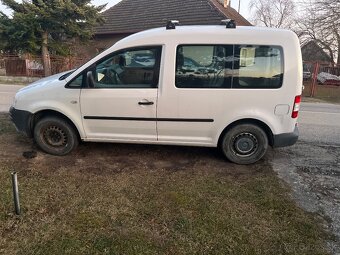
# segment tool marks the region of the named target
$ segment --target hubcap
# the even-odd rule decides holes
[[[43,136],[46,143],[51,146],[56,147],[61,147],[66,145],[67,143],[67,136],[64,131],[64,130],[59,127],[55,126],[50,126],[44,130]]]
[[[253,134],[249,133],[241,133],[234,137],[233,142],[233,148],[235,153],[240,156],[249,156],[255,153],[256,150],[258,146],[258,141],[256,137]]]

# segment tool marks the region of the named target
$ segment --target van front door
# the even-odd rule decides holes
[[[157,141],[156,120],[157,98],[157,90],[159,78],[159,69],[160,63],[161,47],[132,48],[114,53],[97,62],[94,66],[89,69],[90,75],[93,79],[89,83],[87,87],[82,89],[81,94],[81,110],[84,128],[86,135],[86,140],[101,141]]]

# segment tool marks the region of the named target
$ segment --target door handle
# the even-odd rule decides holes
[[[154,105],[154,102],[148,101],[142,101],[137,104],[141,105]]]

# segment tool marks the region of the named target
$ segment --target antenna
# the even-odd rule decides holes
[[[170,20],[167,22],[166,29],[169,30],[176,29],[176,25],[180,24],[179,23],[179,21],[177,20]]]

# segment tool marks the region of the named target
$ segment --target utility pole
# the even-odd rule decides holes
[[[240,10],[241,0],[239,0],[238,11],[239,14],[240,12]]]

